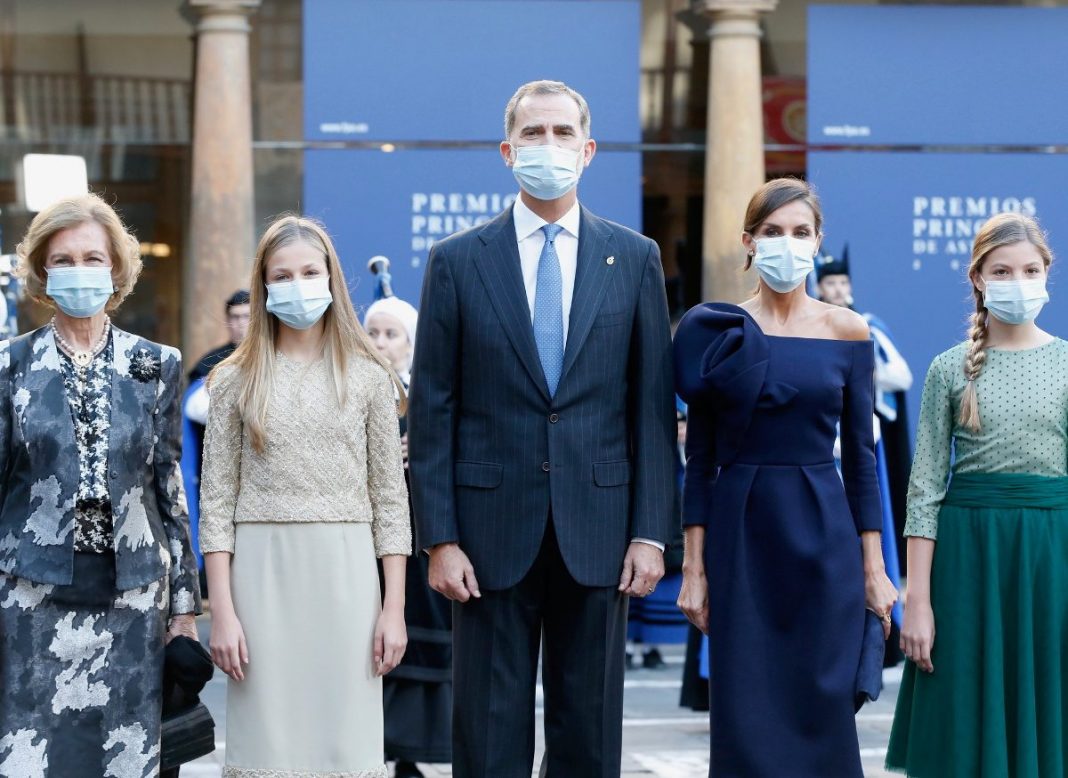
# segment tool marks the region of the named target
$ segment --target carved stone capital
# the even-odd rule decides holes
[[[758,15],[762,13],[769,13],[777,9],[779,0],[691,0],[691,8],[694,12],[708,17],[712,17],[718,14],[727,13],[731,15]]]
[[[691,0],[691,6],[687,15],[696,22],[695,28],[703,22],[709,38],[740,37],[761,38],[762,34],[760,26],[760,14],[775,11],[779,0]]]
[[[261,4],[261,0],[185,0],[181,10],[183,15],[194,23],[197,32],[240,32],[247,33],[251,31],[248,18],[257,11]]]

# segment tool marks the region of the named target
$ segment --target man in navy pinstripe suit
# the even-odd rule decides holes
[[[522,86],[508,104],[501,153],[523,190],[514,206],[485,224],[435,244],[424,279],[409,414],[410,466],[418,545],[430,554],[430,585],[454,601],[454,776],[461,778],[530,778],[534,751],[534,706],[539,645],[542,652],[548,778],[618,778],[620,771],[626,597],[650,594],[663,573],[662,550],[674,533],[672,513],[675,429],[668,309],[658,248],[652,240],[592,214],[577,203],[576,184],[595,152],[586,100],[561,82],[539,81]]]

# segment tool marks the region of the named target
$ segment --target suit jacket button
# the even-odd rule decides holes
[[[114,478],[118,478],[118,472],[115,470],[111,470],[110,473],[111,478],[116,479]]]
[[[558,422],[560,417],[557,413],[551,413],[548,418],[549,418],[550,423],[554,424]]]
[[[543,462],[541,466],[541,469],[545,472],[549,472],[550,470],[550,463],[548,462]]]

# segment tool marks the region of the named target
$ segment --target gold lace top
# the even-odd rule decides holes
[[[209,390],[210,407],[205,439],[201,489],[200,544],[203,552],[234,551],[237,522],[370,522],[377,556],[410,554],[412,542],[407,493],[404,479],[393,384],[385,370],[368,358],[354,358],[348,368],[348,399],[344,408],[339,407],[325,358],[307,366],[277,354],[275,366],[275,381],[266,419],[266,444],[263,454],[255,453],[244,430],[237,404],[240,389],[236,367],[224,367],[214,376]]]

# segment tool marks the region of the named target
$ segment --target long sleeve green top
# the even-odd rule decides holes
[[[947,489],[950,473],[1026,473],[1048,476],[1066,476],[1068,468],[1068,342],[1057,338],[1049,343],[1032,349],[1014,351],[986,349],[986,362],[976,382],[981,429],[975,433],[957,423],[965,380],[963,365],[969,344],[963,342],[936,357],[930,366],[924,386],[908,493],[905,535],[937,539],[938,514]]]

